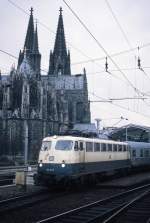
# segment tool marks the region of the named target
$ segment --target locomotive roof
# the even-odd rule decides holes
[[[107,143],[120,144],[125,144],[125,145],[128,143],[124,142],[116,141],[112,140],[108,140],[97,138],[87,138],[83,137],[69,136],[71,135],[67,136],[66,135],[64,136],[59,136],[53,135],[55,136],[49,136],[44,138],[43,141],[47,141],[59,139],[62,140],[66,140],[64,139],[69,140],[73,139],[71,140],[81,141],[79,140],[86,141],[91,141],[96,142],[98,141],[103,143]]]

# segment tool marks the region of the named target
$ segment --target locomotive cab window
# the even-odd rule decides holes
[[[56,143],[55,149],[58,150],[71,150],[72,149],[73,141],[69,140],[58,140]]]
[[[74,150],[77,151],[79,150],[78,143],[78,141],[75,141]]]
[[[41,150],[44,151],[49,151],[47,150],[51,149],[51,141],[43,141],[42,144]]]

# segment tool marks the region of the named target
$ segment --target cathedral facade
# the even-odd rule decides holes
[[[41,66],[41,55],[39,51],[37,25],[34,24],[33,13],[32,7],[28,25],[24,46],[22,51],[20,51],[19,55],[17,68],[12,67],[9,75],[7,77],[0,74],[0,156],[5,155],[14,159],[22,159],[24,162],[36,160],[41,143],[43,137],[50,135],[62,133],[71,128],[77,123],[90,123],[90,107],[88,99],[88,94],[86,73],[85,68],[81,74],[72,75],[70,64],[70,52],[67,51],[64,30],[62,11],[61,7],[60,10],[57,29],[53,52],[50,51],[49,67],[47,75],[42,75]]]

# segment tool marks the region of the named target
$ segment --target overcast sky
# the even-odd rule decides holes
[[[100,44],[99,46],[79,22],[62,0],[0,0],[0,25],[1,29],[0,38],[0,50],[4,50],[18,57],[19,51],[23,47],[29,18],[29,11],[30,7],[34,7],[34,18],[38,21],[39,44],[39,48],[42,55],[42,69],[47,70],[49,61],[49,52],[53,49],[59,13],[59,7],[62,6],[66,41],[67,41],[67,47],[71,52],[72,74],[82,73],[85,66],[88,80],[89,98],[92,101],[114,98],[126,98],[143,96],[138,92],[146,93],[146,95],[143,94],[144,100],[128,100],[114,101],[113,103],[103,102],[91,102],[91,108],[92,122],[96,118],[102,119],[102,126],[116,126],[118,121],[118,126],[130,123],[133,123],[150,126],[150,47],[150,0],[69,0],[66,1],[88,28]],[[3,73],[8,73],[12,64],[17,61],[13,58],[0,52],[0,68]],[[116,65],[115,65],[108,58],[108,66],[110,74],[105,72],[105,59],[98,60],[94,61],[95,58],[102,58],[106,56],[100,45],[105,49],[109,55],[127,51],[134,47],[136,50],[111,57]],[[137,68],[137,57],[140,56],[141,61],[141,65],[145,73]],[[22,8],[26,13],[13,6],[11,2]],[[127,119],[119,122],[121,116]],[[120,68],[122,72],[118,71]],[[131,82],[129,83],[126,78]]]

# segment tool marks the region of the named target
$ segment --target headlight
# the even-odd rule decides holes
[[[42,167],[44,165],[41,163],[40,162],[39,167]]]
[[[63,169],[65,166],[65,161],[63,160],[61,165]]]
[[[65,167],[65,163],[63,163],[61,165],[63,169]]]

